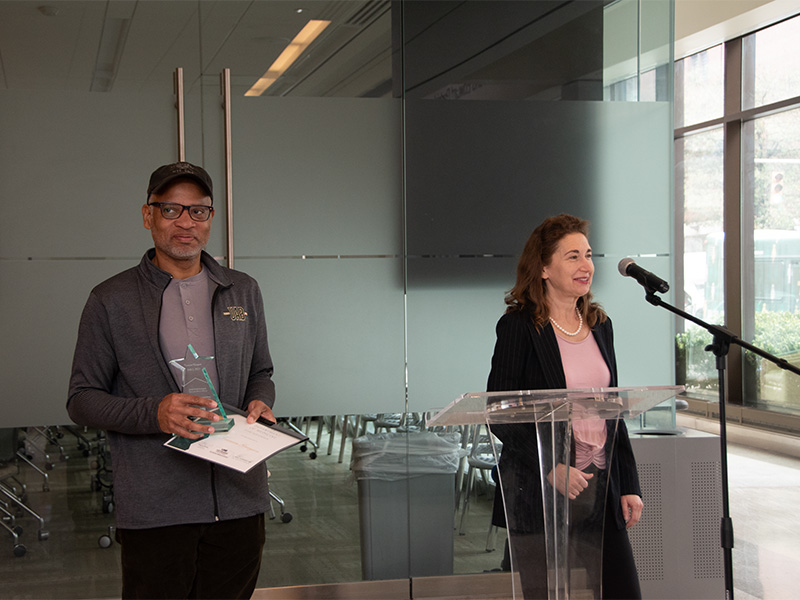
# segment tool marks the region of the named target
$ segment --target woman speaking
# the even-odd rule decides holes
[[[492,425],[492,430],[503,443],[499,467],[501,482],[495,500],[493,524],[508,528],[513,560],[521,575],[524,598],[548,598],[542,492],[554,488],[570,498],[570,558],[583,566],[596,598],[642,598],[637,573],[627,530],[639,521],[643,506],[635,461],[624,421],[588,419],[573,421],[571,463],[556,465],[541,482],[535,424]],[[507,310],[496,326],[497,337],[487,387],[488,391],[599,388],[618,386],[611,321],[601,307],[592,300],[591,287],[594,271],[592,251],[588,241],[588,221],[564,214],[546,219],[529,237],[517,266],[516,283],[506,297]],[[502,508],[501,488],[506,500],[506,512]]]

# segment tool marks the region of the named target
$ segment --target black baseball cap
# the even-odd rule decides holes
[[[204,169],[200,167],[187,162],[177,162],[161,166],[151,174],[147,191],[148,198],[153,193],[157,193],[161,190],[169,183],[179,178],[188,178],[192,179],[204,189],[213,202],[213,189],[211,177]]]

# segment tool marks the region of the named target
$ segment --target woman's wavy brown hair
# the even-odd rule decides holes
[[[515,286],[507,293],[505,301],[508,306],[506,312],[514,312],[518,311],[528,313],[537,327],[543,327],[549,320],[549,309],[545,300],[546,280],[542,278],[543,268],[549,264],[562,238],[573,233],[580,233],[588,238],[589,222],[567,214],[563,214],[547,218],[533,231],[526,244],[518,262]],[[577,307],[587,325],[591,327],[606,320],[607,316],[600,305],[592,300],[591,291],[577,300]]]

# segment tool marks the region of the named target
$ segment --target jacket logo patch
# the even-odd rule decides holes
[[[228,311],[222,314],[226,316],[230,316],[232,321],[246,321],[247,313],[243,307],[235,306],[227,306]]]

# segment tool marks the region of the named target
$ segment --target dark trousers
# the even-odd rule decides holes
[[[580,494],[578,500],[570,502],[570,531],[569,535],[570,565],[585,568],[595,598],[606,600],[637,600],[641,598],[640,586],[632,549],[626,529],[617,529],[615,514],[617,507],[608,505],[605,501],[606,473],[591,466],[586,471],[593,473],[595,477],[589,480],[589,487]],[[511,544],[522,585],[523,597],[527,600],[548,598],[545,543],[543,534],[511,533]]]
[[[261,514],[251,517],[205,524],[189,524],[139,530],[129,529],[117,529],[116,538],[121,545],[122,576],[123,582],[122,598],[217,598],[250,598],[254,591],[260,567],[262,552],[265,541],[265,517]]]
[[[603,537],[602,595],[594,589],[595,597],[605,600],[638,600],[642,597],[633,553],[626,530],[617,530],[615,522],[608,523]],[[524,600],[547,600],[548,592],[544,536],[540,534],[515,534],[511,533],[511,543],[516,568],[520,574]],[[590,579],[596,577],[589,563],[596,558],[592,550],[586,551],[572,540],[573,564],[582,562],[588,567]],[[581,560],[574,560],[577,553]]]

